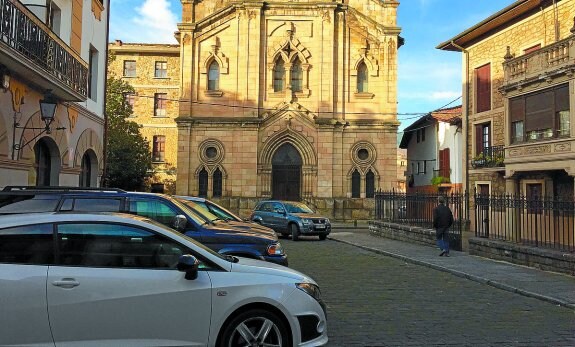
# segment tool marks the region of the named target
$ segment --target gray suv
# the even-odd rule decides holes
[[[259,202],[250,216],[250,220],[273,229],[278,233],[284,236],[291,235],[292,240],[297,241],[299,236],[318,235],[320,240],[325,240],[331,229],[331,225],[328,218],[315,214],[314,211],[304,204],[299,202],[271,200]]]

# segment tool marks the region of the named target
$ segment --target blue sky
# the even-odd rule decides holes
[[[398,118],[402,123],[400,130],[413,122],[414,115],[402,115],[408,113],[426,113],[446,105],[461,95],[461,53],[441,51],[434,48],[440,43],[449,39],[514,2],[514,0],[400,0],[398,11],[398,24],[402,29],[401,36],[405,38],[405,45],[400,48],[398,56]],[[110,40],[120,39],[125,42],[156,43],[177,43],[173,37],[173,32],[177,30],[176,25],[181,19],[181,0],[111,0]],[[449,106],[459,105],[462,100],[458,100]]]

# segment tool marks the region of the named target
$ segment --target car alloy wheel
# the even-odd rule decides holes
[[[254,309],[241,314],[232,320],[224,332],[221,346],[226,347],[262,347],[266,346],[273,347],[281,347],[289,345],[288,333],[282,321],[276,315],[271,312],[259,309]]]
[[[299,237],[299,231],[297,225],[292,223],[292,224],[289,225],[290,233],[291,231],[291,236],[293,241],[297,241]]]

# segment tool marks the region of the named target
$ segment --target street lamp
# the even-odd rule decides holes
[[[45,126],[46,133],[51,134],[50,124],[54,121],[55,113],[58,104],[56,98],[51,94],[51,90],[47,90],[45,93],[44,98],[39,101],[40,108],[41,120],[45,123],[46,127]]]

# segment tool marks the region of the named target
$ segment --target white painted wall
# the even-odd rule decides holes
[[[437,169],[438,165],[437,160],[437,137],[435,123],[430,123],[417,128],[425,127],[425,141],[417,142],[417,130],[412,130],[412,135],[407,148],[408,170],[414,177],[414,187],[431,185],[431,180],[433,177],[433,170]],[[417,163],[419,163],[422,171],[424,164],[427,168],[426,173],[417,173]]]
[[[438,131],[437,136],[438,142],[436,158],[439,158],[439,151],[448,148],[450,149],[450,166],[451,170],[450,179],[451,183],[462,183],[463,171],[462,173],[463,165],[462,156],[463,138],[461,129],[454,125],[443,122],[438,122]],[[436,169],[439,169],[439,160],[436,163]]]

